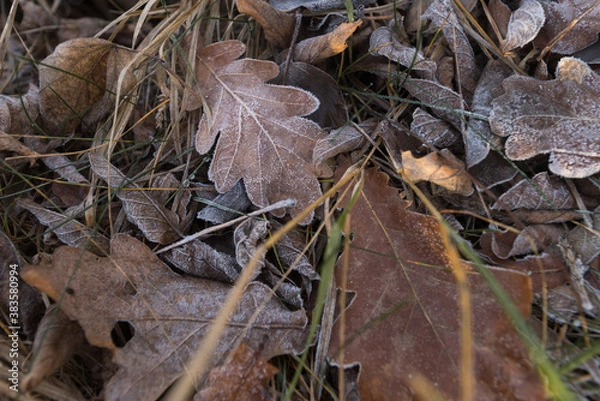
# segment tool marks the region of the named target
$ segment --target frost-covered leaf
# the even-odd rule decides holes
[[[89,157],[91,165],[92,171],[109,185],[113,188],[117,189],[117,197],[123,202],[124,210],[128,220],[137,226],[144,234],[148,240],[164,245],[172,242],[182,236],[179,229],[179,216],[158,202],[150,195],[148,191],[141,188],[112,165],[103,157],[91,152]]]
[[[561,177],[549,175],[547,172],[542,172],[533,177],[531,180],[525,179],[520,181],[498,198],[497,202],[492,207],[492,209],[499,209],[508,208],[509,210],[522,209],[536,210],[545,209],[572,209],[576,207],[576,202],[567,185]]]
[[[289,11],[304,7],[314,12],[317,11],[326,11],[344,9],[344,4],[343,0],[270,0],[269,3],[276,8],[283,11]],[[353,3],[355,7],[366,6],[375,3],[375,0],[355,0]]]
[[[364,134],[360,132],[358,128],[353,125],[348,125],[341,128],[334,130],[325,138],[319,139],[316,144],[313,152],[313,156],[315,165],[319,165],[328,159],[330,159],[340,154],[352,151],[357,149],[364,145],[367,141]]]
[[[449,44],[450,50],[454,52],[457,64],[460,71],[460,84],[466,92],[465,95],[472,94],[475,88],[480,72],[472,47],[455,11],[451,0],[437,0],[432,3],[421,17],[421,19],[429,19],[434,26],[441,29],[444,36]]]
[[[594,211],[592,218],[593,220],[593,227],[581,226],[576,227],[567,234],[566,239],[571,246],[576,256],[580,258],[584,264],[588,264],[600,254],[600,235],[597,234],[600,232],[600,207]]]
[[[508,26],[506,36],[502,43],[502,51],[507,52],[516,48],[521,47],[530,42],[535,38],[545,21],[545,17],[544,10],[537,0],[522,0],[519,7],[511,15]]]
[[[488,8],[493,19],[502,37],[506,37],[508,26],[512,13],[510,8],[501,0],[490,0],[488,4]]]
[[[444,148],[440,153],[432,153],[420,158],[413,158],[411,151],[401,152],[403,172],[407,178],[414,182],[425,181],[429,181],[441,186],[451,191],[467,196],[473,192],[473,186],[463,164]]]
[[[600,30],[600,3],[596,0],[560,0],[556,1],[544,1],[541,3],[544,8],[546,16],[546,23],[539,33],[534,43],[537,47],[542,48],[549,45],[552,41],[560,35],[564,34],[552,48],[553,53],[570,55],[589,46],[597,41]]]
[[[425,58],[422,53],[412,46],[407,46],[401,43],[395,36],[390,28],[386,27],[381,27],[372,32],[370,38],[369,51],[379,55],[387,57],[388,59],[412,70],[419,71],[425,71],[432,74],[436,72],[437,66],[435,62]]]
[[[324,35],[319,36],[303,40],[294,47],[294,60],[304,62],[311,64],[316,64],[343,51],[348,47],[347,40],[356,30],[362,23],[361,19],[354,22],[342,23],[331,32]]]
[[[117,234],[111,241],[111,256],[102,258],[79,249],[65,246],[56,249],[53,254],[41,254],[39,264],[24,266],[23,278],[55,300],[61,300],[61,308],[70,319],[79,321],[90,344],[109,349],[118,369],[105,385],[103,395],[107,401],[124,400],[156,400],[182,374],[189,359],[223,305],[231,286],[216,281],[177,276],[142,242],[123,234]],[[281,354],[300,352],[305,346],[307,338],[307,318],[303,310],[290,311],[272,296],[272,290],[260,283],[249,283],[214,350],[214,356],[207,365],[211,368],[222,362],[230,351],[243,341],[255,349],[262,347],[265,360]],[[120,326],[130,327],[131,337],[126,344],[116,345],[112,333]],[[204,378],[199,378],[198,387],[203,388]]]
[[[471,106],[471,111],[480,115],[488,117],[492,109],[492,101],[504,93],[501,83],[504,79],[510,75],[510,70],[501,62],[494,60],[490,60],[483,71],[474,93]],[[466,131],[464,131],[464,139],[466,154],[466,163],[469,168],[483,161],[489,153],[491,143],[499,148],[499,137],[493,134],[488,121],[473,117],[469,119]]]
[[[432,116],[421,108],[416,108],[413,114],[413,119],[411,123],[411,131],[417,136],[423,140],[425,144],[429,144],[437,148],[446,148],[452,146],[458,141],[459,137],[458,133],[446,122]]]
[[[221,224],[238,217],[250,207],[251,203],[246,194],[243,182],[239,181],[233,188],[226,192],[218,195],[213,199],[199,198],[208,205],[197,213],[197,218],[203,220],[216,224]]]
[[[291,41],[293,36],[295,25],[295,19],[290,14],[276,9],[266,1],[262,0],[236,0],[236,4],[239,11],[249,15],[255,19],[263,28],[265,39],[274,45],[282,49],[287,48],[291,45]]]
[[[526,227],[518,233],[511,231],[505,231],[492,234],[492,242],[491,246],[493,251],[496,256],[502,259],[507,259],[511,257],[525,255],[533,252],[537,255],[549,245],[557,243],[558,239],[565,233],[565,229],[559,225],[543,224],[537,225],[533,224]]]
[[[313,95],[298,88],[264,84],[279,74],[279,69],[274,62],[249,59],[236,60],[245,50],[245,46],[239,41],[224,41],[207,46],[197,51],[196,68],[198,91],[204,98],[207,108],[200,122],[195,142],[197,151],[202,155],[211,151],[218,134],[220,134],[209,171],[209,178],[215,182],[216,189],[222,193],[232,188],[242,178],[250,200],[261,208],[288,198],[296,198],[296,205],[289,211],[293,216],[305,208],[320,196],[321,192],[318,180],[311,168],[313,148],[317,140],[326,135],[317,124],[300,116],[309,115],[318,108],[319,102]],[[192,97],[187,109],[200,108],[200,104]],[[308,223],[312,218],[311,214],[302,223]],[[275,215],[282,216],[284,211],[276,211]]]
[[[527,160],[539,154],[550,153],[549,165],[550,171],[568,178],[582,178],[600,172],[600,76],[580,60],[566,57],[561,60],[557,68],[557,78],[549,81],[541,81],[534,78],[519,76],[513,76],[506,79],[503,84],[505,94],[494,100],[490,120],[490,124],[494,133],[501,136],[509,136],[506,145],[506,155],[513,160]]]
[[[50,210],[36,203],[32,200],[24,198],[16,199],[17,204],[34,214],[41,224],[48,227],[64,244],[83,249],[88,249],[103,256],[108,253],[108,247],[109,243],[107,238],[82,224],[65,213],[58,213]]]

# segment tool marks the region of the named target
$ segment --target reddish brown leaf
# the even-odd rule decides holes
[[[347,40],[362,23],[361,19],[350,23],[342,23],[331,32],[324,35],[306,39],[296,45],[294,49],[294,60],[304,62],[311,64],[316,64],[343,51],[348,47]]]
[[[106,400],[155,400],[182,372],[186,363],[208,327],[222,306],[230,287],[222,283],[196,278],[177,276],[142,243],[124,234],[118,234],[111,240],[111,257],[100,258],[93,254],[66,246],[58,248],[52,255],[40,254],[38,265],[26,265],[23,270],[24,279],[56,300],[61,299],[61,308],[70,319],[77,320],[85,332],[86,337],[91,344],[107,348],[112,351],[114,361],[119,368],[113,377],[106,384],[104,393]],[[260,283],[251,283],[246,290],[217,345],[209,367],[217,365],[239,340],[257,348],[264,345],[264,358],[270,358],[278,354],[300,352],[306,343],[306,317],[304,311],[291,312],[273,298],[271,289]],[[112,333],[123,326],[130,328],[131,338],[124,344],[115,344]],[[264,309],[257,309],[264,301]]]
[[[565,229],[557,225],[543,224],[531,225],[524,228],[521,232],[517,233],[508,230],[502,232],[492,233],[492,239],[491,246],[493,251],[496,256],[502,259],[506,259],[516,256],[522,256],[534,252],[538,254],[550,244],[556,244],[559,238],[565,233]]]
[[[411,151],[402,152],[402,165],[403,171],[407,178],[414,182],[425,181],[430,181],[451,191],[459,193],[465,196],[470,195],[474,190],[470,179],[465,169],[464,164],[457,159],[447,149],[443,149],[440,153],[432,153],[420,158],[413,158]]]
[[[507,78],[503,83],[505,94],[494,100],[490,120],[490,124],[495,134],[509,137],[506,142],[506,155],[513,160],[525,160],[539,154],[550,153],[550,171],[568,178],[583,178],[600,171],[600,142],[597,138],[600,134],[600,76],[580,60],[566,57],[561,60],[557,68],[557,79],[549,81],[541,81],[531,77],[515,76]]]
[[[268,400],[268,393],[267,383],[279,370],[262,358],[258,352],[254,351],[246,344],[242,342],[230,355],[224,364],[213,369],[210,373],[210,382],[209,386],[198,393],[193,401],[211,401],[215,400],[226,401],[257,401]]]
[[[287,13],[276,9],[270,5],[267,1],[261,0],[236,0],[236,4],[240,12],[247,14],[254,18],[263,28],[265,39],[277,47],[284,49],[290,46],[295,26],[295,19]]]
[[[421,374],[444,395],[444,399],[458,399],[459,388],[460,344],[459,333],[460,321],[458,308],[456,283],[450,267],[449,257],[442,241],[438,222],[431,217],[408,211],[398,197],[397,191],[388,185],[388,176],[374,170],[366,170],[363,191],[351,212],[353,238],[349,252],[348,289],[356,292],[356,296],[346,313],[346,330],[345,363],[361,362],[361,372],[359,384],[362,400],[415,399],[415,394],[408,385],[410,375]],[[475,354],[476,399],[497,400],[522,400],[543,399],[543,388],[518,337],[482,279],[463,263],[469,274],[473,313],[473,345]],[[532,296],[529,278],[525,274],[489,267],[525,316],[529,313]],[[332,335],[331,352],[335,362],[340,343],[338,337],[339,326],[335,324]],[[338,265],[338,281],[342,266]]]
[[[208,176],[213,180],[218,191],[222,193],[232,188],[242,178],[250,199],[256,206],[263,207],[291,197],[296,199],[296,206],[289,211],[294,215],[318,198],[321,192],[317,178],[311,170],[312,152],[316,141],[326,135],[315,123],[299,116],[311,114],[318,108],[318,100],[307,92],[293,87],[268,85],[263,82],[278,76],[279,70],[274,62],[247,59],[235,60],[245,51],[245,46],[239,41],[224,41],[199,49],[196,64],[199,91],[204,97],[208,107],[200,122],[196,140],[196,148],[200,154],[208,154],[220,132]],[[187,107],[192,109],[201,105],[191,102]],[[307,224],[312,218],[312,214],[303,221]]]

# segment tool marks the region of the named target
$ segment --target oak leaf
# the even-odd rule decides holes
[[[490,208],[495,209],[507,208],[510,210],[520,209],[537,210],[559,210],[572,209],[576,208],[576,201],[564,180],[561,177],[549,175],[546,171],[536,175],[531,179],[524,179],[520,181],[500,196],[495,204]]]
[[[516,48],[521,47],[533,40],[537,35],[545,21],[545,17],[544,10],[537,0],[522,0],[520,6],[511,15],[508,25],[506,36],[502,43],[501,47],[503,52],[508,52]]]
[[[525,160],[537,155],[550,153],[549,168],[553,173],[570,178],[584,178],[600,171],[600,102],[600,76],[582,61],[574,58],[566,57],[559,62],[557,69],[557,78],[549,81],[541,81],[532,77],[515,76],[509,77],[503,83],[505,94],[494,100],[490,118],[490,124],[494,133],[501,136],[508,136],[506,143],[506,156],[513,160]]]
[[[460,322],[455,278],[451,270],[448,253],[441,237],[439,224],[434,218],[409,211],[400,199],[396,190],[388,185],[388,176],[371,168],[365,172],[364,187],[350,213],[353,237],[348,256],[351,261],[347,273],[347,289],[357,293],[345,314],[344,363],[361,363],[359,386],[362,400],[417,399],[408,382],[409,375],[421,374],[443,395],[442,399],[458,399],[459,388],[460,344],[459,334]],[[543,388],[520,340],[483,280],[464,262],[472,297],[473,339],[475,358],[475,379],[477,399],[496,400],[524,400],[543,399]],[[524,315],[529,315],[532,298],[530,278],[518,272],[489,267]],[[333,328],[330,355],[336,361],[340,347],[339,322]],[[336,274],[338,284],[342,274],[341,263]]]
[[[263,0],[236,0],[236,4],[239,11],[249,15],[255,19],[263,28],[265,39],[274,45],[283,49],[289,47],[291,43],[295,26],[295,20],[290,14],[276,9],[267,2]]]
[[[91,253],[67,246],[57,248],[52,255],[40,254],[38,265],[25,265],[22,275],[25,280],[61,303],[61,309],[71,319],[79,322],[90,344],[110,349],[118,369],[115,374],[105,385],[104,394],[106,400],[156,400],[182,373],[186,363],[212,321],[220,310],[230,289],[228,285],[213,281],[175,275],[148,247],[135,239],[123,234],[117,234],[111,241],[111,257],[100,258]],[[279,354],[299,352],[306,345],[306,317],[303,310],[291,312],[272,296],[272,290],[260,283],[250,283],[230,318],[228,326],[216,346],[209,368],[218,365],[237,342],[245,342],[255,349],[263,346],[265,360]],[[130,328],[131,338],[124,343],[115,344],[112,334],[115,329],[124,326]],[[264,308],[256,310],[264,302]]]
[[[197,88],[207,106],[199,125],[195,144],[199,154],[206,154],[211,150],[218,134],[220,134],[209,171],[209,178],[215,182],[216,189],[222,193],[232,188],[242,178],[250,200],[260,208],[291,197],[296,199],[296,204],[289,212],[294,215],[318,198],[321,192],[317,178],[311,169],[312,151],[317,140],[325,136],[321,128],[312,121],[301,117],[312,113],[318,108],[319,102],[312,94],[294,87],[264,84],[279,74],[279,69],[274,62],[249,59],[236,60],[246,49],[240,41],[225,41],[206,46],[198,51],[196,60]],[[191,100],[188,109],[200,107],[196,100]],[[312,218],[311,214],[302,223],[308,223]],[[284,211],[276,211],[275,215],[282,216]]]

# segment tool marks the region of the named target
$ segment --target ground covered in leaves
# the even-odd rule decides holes
[[[29,400],[392,400],[600,400],[600,258],[600,3],[594,0],[369,0],[93,1],[1,1],[0,72],[0,280],[2,397]]]

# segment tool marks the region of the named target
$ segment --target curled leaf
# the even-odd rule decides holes
[[[470,179],[462,163],[458,160],[447,150],[442,150],[443,156],[437,153],[432,153],[420,158],[413,158],[411,151],[402,152],[402,163],[403,171],[407,178],[414,182],[425,181],[429,181],[441,186],[451,191],[467,196],[473,192],[473,187]]]
[[[312,64],[316,64],[343,51],[348,47],[347,40],[362,23],[361,19],[350,23],[342,23],[330,33],[312,38],[306,39],[296,45],[294,51],[294,60]]]
[[[502,51],[507,52],[516,48],[521,47],[533,40],[537,35],[545,21],[545,17],[544,10],[537,0],[522,0],[519,8],[512,13],[509,22],[506,36],[502,43]]]

